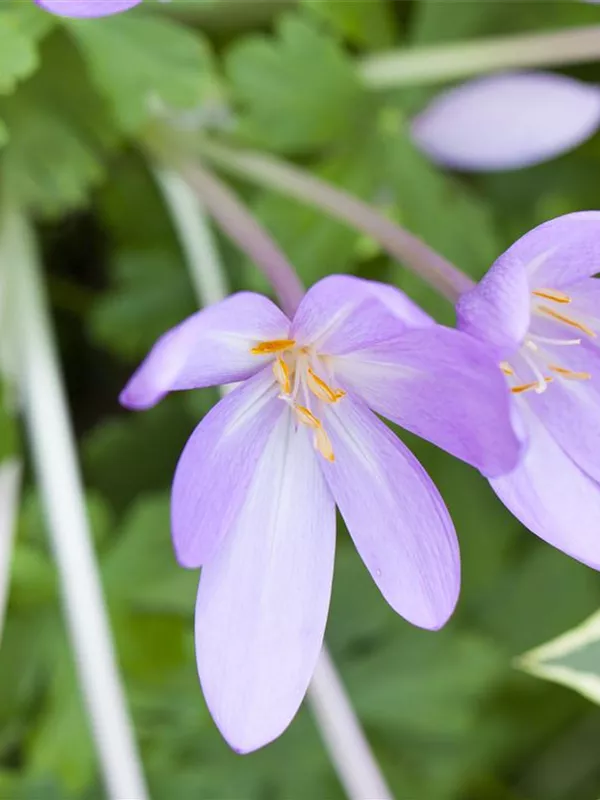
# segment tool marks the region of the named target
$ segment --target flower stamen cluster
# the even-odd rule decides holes
[[[561,325],[560,334],[564,326],[575,329],[590,339],[594,339],[598,336],[589,323],[593,324],[597,320],[582,319],[583,313],[577,316],[559,311],[547,303],[565,306],[573,303],[573,298],[562,291],[550,288],[540,288],[530,292],[533,298],[531,305],[532,325],[515,359],[515,364],[503,360],[500,364],[500,368],[507,378],[514,379],[516,383],[509,381],[511,393],[518,395],[531,391],[541,395],[557,377],[566,381],[586,381],[592,378],[591,372],[571,369],[555,362],[554,357],[547,351],[546,346],[576,346],[582,344],[582,338],[566,339],[559,336],[546,336],[535,332],[536,317],[555,326]],[[533,380],[525,380],[520,377],[528,369],[533,375]]]
[[[305,346],[299,347],[294,339],[264,341],[251,348],[250,352],[254,355],[276,354],[272,369],[274,377],[280,389],[279,399],[289,404],[294,413],[296,422],[313,430],[313,446],[328,462],[335,462],[335,457],[331,441],[322,421],[321,403],[326,405],[338,403],[347,393],[343,390],[331,387],[319,373],[329,375],[331,371],[327,364],[327,356],[319,355],[313,348]]]

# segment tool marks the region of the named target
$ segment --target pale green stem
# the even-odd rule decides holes
[[[4,209],[0,234],[0,258],[10,265],[14,275],[12,303],[17,307],[14,339],[17,352],[18,382],[36,475],[59,574],[62,602],[67,620],[79,678],[90,719],[108,797],[112,800],[146,800],[147,792],[117,665],[113,642],[86,510],[84,491],[79,470],[75,444],[40,264],[34,242],[34,234],[25,217],[16,210]]]
[[[325,645],[324,646],[309,689],[308,696],[316,722],[335,769],[350,800],[393,800],[393,796],[387,785],[353,708],[337,669]],[[198,185],[194,181],[194,189],[182,182],[177,173],[159,169],[156,173],[175,226],[178,231],[182,248],[188,258],[188,267],[197,293],[199,304],[204,305],[208,300],[215,301],[213,288],[218,282],[225,288],[225,274],[213,239],[209,232],[210,227],[194,190]],[[238,229],[246,231],[255,240],[257,228],[240,225]],[[205,252],[197,245],[203,240],[206,245]],[[241,206],[235,205],[234,213],[238,213]],[[268,264],[272,263],[267,249]],[[239,240],[242,247],[247,249],[243,241]],[[263,263],[262,267],[266,274],[267,268]]]
[[[544,33],[523,34],[420,47],[389,52],[367,57],[359,65],[360,74],[366,84],[375,89],[383,89],[401,86],[447,82],[494,71],[529,68],[541,68],[596,61],[600,58],[600,25],[571,28]]]
[[[256,183],[324,210],[329,214],[372,237],[391,255],[429,284],[453,303],[472,286],[471,280],[450,262],[411,233],[374,210],[371,206],[309,173],[270,156],[258,153],[239,151],[223,145],[202,140],[200,147],[202,155],[227,170],[251,180]],[[186,178],[188,166],[183,170]]]
[[[19,506],[22,466],[20,459],[14,456],[3,460],[0,464],[0,640],[3,633],[7,602],[9,592],[14,536],[16,528]]]

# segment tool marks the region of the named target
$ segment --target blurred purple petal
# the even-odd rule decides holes
[[[531,531],[558,549],[596,569],[600,569],[600,486],[580,470],[564,452],[544,426],[532,413],[527,418],[530,434],[530,443],[523,461],[511,474],[491,481],[491,486],[508,509]]]
[[[384,597],[395,610],[413,624],[430,629],[440,628],[453,612],[460,588],[460,560],[455,532],[447,510],[436,488],[419,463],[394,434],[365,406],[347,396],[339,405],[330,406],[326,416],[326,425],[332,441],[335,460],[333,464],[321,459],[321,466],[357,549]]]
[[[479,469],[489,477],[503,474],[515,468],[520,452],[520,444],[510,424],[510,400],[501,371],[492,359],[486,345],[458,331],[435,325],[426,329],[407,331],[392,341],[370,347],[345,356],[335,358],[334,369],[346,386],[363,399],[373,410]]]
[[[107,16],[125,11],[139,4],[142,0],[35,0],[38,5],[50,12],[59,16],[79,18],[87,18]]]
[[[248,498],[236,523],[213,560],[203,568],[196,607],[196,642],[198,669],[208,707],[224,737],[239,752],[250,752],[268,743],[283,732],[298,710],[310,681],[321,648],[329,604],[333,570],[335,539],[335,503],[324,481],[307,431],[301,427],[295,430],[287,409],[274,429],[255,474]]]
[[[600,92],[596,87],[559,74],[538,72],[520,72],[478,78],[440,94],[413,121],[412,134],[416,143],[432,160],[452,168],[477,171],[516,169],[539,163],[574,148],[593,134],[600,124]]]
[[[575,347],[565,348],[546,346],[546,350],[553,364],[566,367],[574,372],[589,375],[589,379],[573,380],[554,374],[553,383],[541,394],[535,395],[530,398],[531,409],[537,414],[551,435],[576,464],[593,479],[600,482],[600,352],[596,349],[584,345]]]
[[[396,335],[407,327],[430,324],[429,318],[398,290],[388,287],[388,293],[378,284],[350,276],[332,275],[321,280],[310,289],[303,299],[294,318],[291,336],[300,343],[311,343],[321,354],[341,354]],[[381,300],[385,291],[386,302]],[[389,308],[391,302],[393,309]]]
[[[222,399],[202,420],[186,444],[178,463],[173,483],[171,508],[173,544],[179,563],[186,567],[197,568],[209,560],[218,544],[231,527],[245,499],[254,472],[263,455],[269,435],[274,425],[286,409],[277,398],[270,368],[265,373],[253,377]]]
[[[251,348],[261,341],[287,338],[290,324],[284,314],[267,298],[257,294],[242,292],[232,296],[191,316],[160,338],[122,392],[120,402],[126,407],[137,410],[149,408],[158,402],[170,391],[198,388],[243,380],[258,372],[270,360],[271,356],[255,355],[250,352]]]

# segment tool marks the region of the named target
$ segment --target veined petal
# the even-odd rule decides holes
[[[332,464],[321,458],[321,467],[360,555],[388,603],[412,624],[435,630],[443,625],[454,610],[460,588],[460,561],[455,531],[447,510],[436,488],[417,460],[391,431],[365,405],[347,395],[342,402],[328,408],[325,423],[332,442],[335,460]]]
[[[463,170],[478,171],[508,170],[530,166],[555,157],[577,146],[591,136],[600,124],[600,92],[597,87],[560,74],[539,72],[519,72],[477,78],[440,94],[412,122],[412,136],[419,147],[433,160],[443,165]]]
[[[125,11],[139,4],[142,0],[36,0],[37,4],[51,13],[64,17],[85,18],[100,17],[118,13]]]
[[[284,412],[285,406],[277,397],[278,388],[274,384],[271,370],[267,368],[264,372],[250,379],[227,395],[204,417],[186,444],[178,463],[173,483],[171,509],[173,543],[178,561],[185,567],[196,568],[207,562],[214,553],[222,539],[231,528],[246,497],[254,472],[265,455],[265,448],[273,427]]]
[[[561,289],[595,274],[600,269],[600,211],[587,211],[570,214],[548,221],[528,232],[499,257],[489,271],[475,288],[461,297],[457,307],[458,326],[464,331],[497,346],[501,355],[510,355],[510,350],[518,347],[529,327],[531,291],[538,288]]]
[[[408,298],[399,290],[376,283],[345,275],[332,275],[321,280],[307,292],[297,311],[292,324],[291,336],[301,344],[315,345],[321,353],[333,355],[350,352],[355,349],[390,338],[402,332],[405,328],[430,323],[429,318]]]
[[[418,305],[413,301],[403,292],[394,286],[376,281],[365,281],[367,291],[375,297],[396,317],[407,326],[417,328],[428,327],[435,324],[434,320]]]
[[[530,292],[525,265],[511,254],[510,249],[497,259],[490,269],[475,287],[461,296],[456,306],[457,320],[457,327],[464,332],[494,347],[494,355],[499,360],[509,355],[519,347],[529,328],[530,322]]]
[[[553,382],[543,394],[531,393],[529,400],[532,409],[541,419],[548,431],[577,466],[595,480],[600,482],[600,352],[595,348],[583,346],[568,348],[568,354],[564,353],[565,348],[547,348],[549,352],[555,353],[558,366],[562,366],[561,361],[573,372],[588,375],[589,379],[574,379],[564,378],[555,372]]]
[[[576,317],[582,313],[585,315],[586,321],[590,321],[592,327],[596,327],[596,330],[600,331],[600,279],[596,278],[584,278],[584,279],[568,286],[568,294],[572,300],[573,306],[573,312]],[[593,344],[600,344],[596,339]]]
[[[528,449],[521,464],[509,475],[490,481],[492,487],[503,503],[528,529],[558,549],[596,569],[600,569],[600,486],[577,467],[561,448],[539,419],[530,413],[527,417],[530,435]]]
[[[526,268],[530,290],[542,288],[559,289],[584,278],[592,276],[600,270],[600,211],[583,211],[564,215],[541,224],[524,235],[511,246],[501,258],[513,260]]]
[[[516,466],[522,447],[513,430],[510,417],[510,397],[498,365],[491,359],[486,345],[460,332],[436,324],[426,329],[407,331],[395,340],[334,359],[334,371],[342,383],[363,399],[373,410],[467,462],[489,476],[496,476],[510,471]]]
[[[207,704],[223,736],[236,751],[249,753],[281,735],[296,713],[309,684],[321,648],[331,592],[335,542],[335,505],[321,472],[308,433],[302,426],[295,430],[288,407],[273,430],[263,457],[258,466],[245,505],[215,558],[203,568],[196,607],[196,647],[199,674]]]
[[[119,400],[124,406],[134,409],[146,409],[156,404],[170,391],[198,388],[243,380],[260,371],[273,356],[251,354],[251,348],[262,341],[287,339],[290,321],[268,298],[257,294],[242,292],[231,296],[220,302],[192,315],[160,338],[122,392]]]

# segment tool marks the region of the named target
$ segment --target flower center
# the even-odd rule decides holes
[[[253,355],[275,355],[272,368],[275,380],[280,388],[279,398],[291,407],[297,423],[310,428],[313,432],[313,443],[315,448],[326,460],[333,462],[335,458],[331,441],[323,425],[322,418],[325,406],[339,402],[347,394],[343,390],[331,387],[332,376],[327,357],[319,354],[308,346],[298,346],[294,340],[282,339],[261,342],[251,349]]]
[[[506,376],[512,393],[518,395],[531,391],[542,394],[554,380],[575,381],[589,380],[592,376],[589,372],[570,369],[558,361],[555,351],[555,347],[575,347],[581,344],[583,337],[569,338],[575,332],[591,339],[597,338],[597,334],[591,325],[598,322],[575,308],[567,311],[566,306],[573,305],[573,298],[562,291],[549,288],[543,288],[532,291],[531,313],[532,317],[530,328],[519,352],[510,363],[506,361],[501,362],[500,367]],[[568,353],[564,360],[568,361]]]

